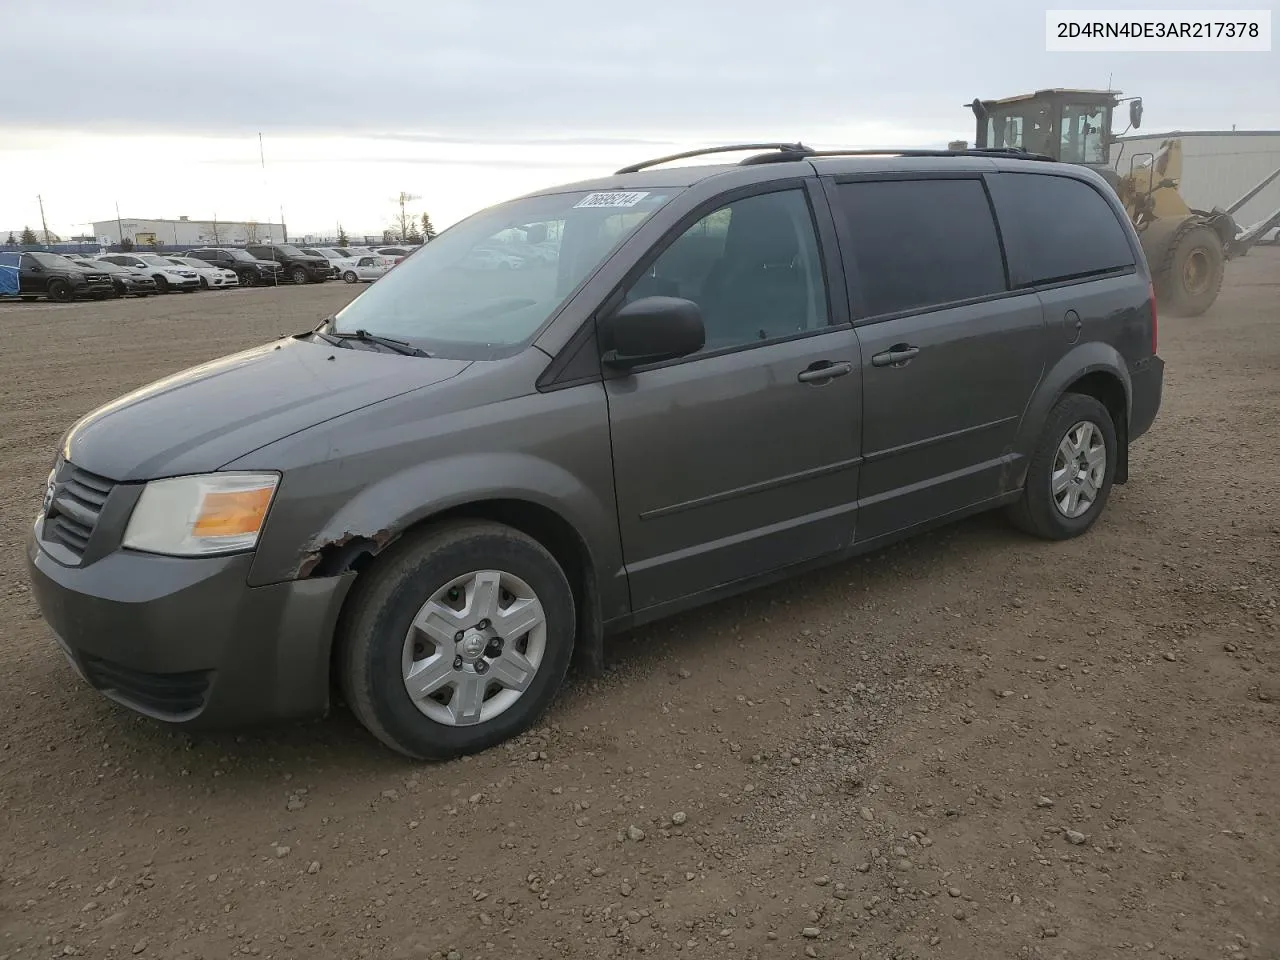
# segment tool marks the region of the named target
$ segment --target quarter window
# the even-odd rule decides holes
[[[1006,290],[1006,275],[998,237],[986,191],[979,179],[927,179],[921,180],[852,182],[838,186],[839,207],[847,225],[866,316],[878,316],[989,296]]]
[[[1087,183],[1074,178],[1031,173],[1001,173],[991,178],[993,197],[1011,259],[1011,266],[1019,283],[1025,285],[1084,277],[1130,268],[1136,259],[1118,215],[1101,194]]]
[[[828,324],[827,298],[812,217],[805,194],[799,188],[746,197],[703,216],[668,246],[627,292],[627,301],[655,295],[685,298],[699,304],[706,331],[705,352],[779,339],[823,328]]]

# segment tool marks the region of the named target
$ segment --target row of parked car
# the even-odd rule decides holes
[[[291,244],[268,244],[239,247],[202,247],[175,254],[152,252],[127,252],[90,255],[23,252],[18,265],[19,295],[29,301],[44,296],[59,302],[127,296],[143,297],[158,294],[290,283],[301,284],[340,279],[348,283],[377,281],[412,251],[405,247],[298,247]]]

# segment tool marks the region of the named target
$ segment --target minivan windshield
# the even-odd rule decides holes
[[[408,341],[433,354],[461,359],[482,359],[528,340],[570,294],[592,272],[610,251],[675,194],[670,188],[658,191],[574,192],[527,197],[485,209],[454,225],[418,249],[337,313],[328,326],[333,333],[367,332]]]

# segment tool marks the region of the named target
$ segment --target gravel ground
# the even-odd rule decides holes
[[[20,545],[60,433],[83,412],[153,378],[315,322],[353,294],[344,286],[211,293],[102,304],[0,306],[0,470],[0,812],[0,960],[35,957],[546,958],[657,957],[727,958],[1280,957],[1280,553],[1276,477],[1280,469],[1280,250],[1260,249],[1230,266],[1222,297],[1206,317],[1162,323],[1161,352],[1168,362],[1164,408],[1152,432],[1134,449],[1131,484],[1115,490],[1105,517],[1088,537],[1055,546],[1021,537],[996,518],[979,518],[846,565],[689,614],[611,642],[606,675],[572,682],[543,724],[517,741],[466,761],[416,766],[382,749],[343,712],[315,724],[195,740],[132,716],[81,685],[51,642],[26,588]]]

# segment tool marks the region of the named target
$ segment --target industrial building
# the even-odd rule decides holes
[[[1183,165],[1180,191],[1188,204],[1197,209],[1228,208],[1280,167],[1280,130],[1272,131],[1179,131],[1118,138],[1117,146],[1112,148],[1112,161],[1121,173],[1128,173],[1132,158],[1156,153],[1165,139],[1178,138],[1182,142]],[[1280,209],[1280,178],[1276,178],[1232,215],[1239,227],[1248,228]]]
[[[253,221],[194,220],[184,217],[176,219],[147,219],[122,217],[93,223],[94,233],[100,243],[105,246],[116,245],[126,238],[139,246],[158,244],[167,246],[224,245],[240,245],[251,243],[284,242],[288,239],[284,224]]]

